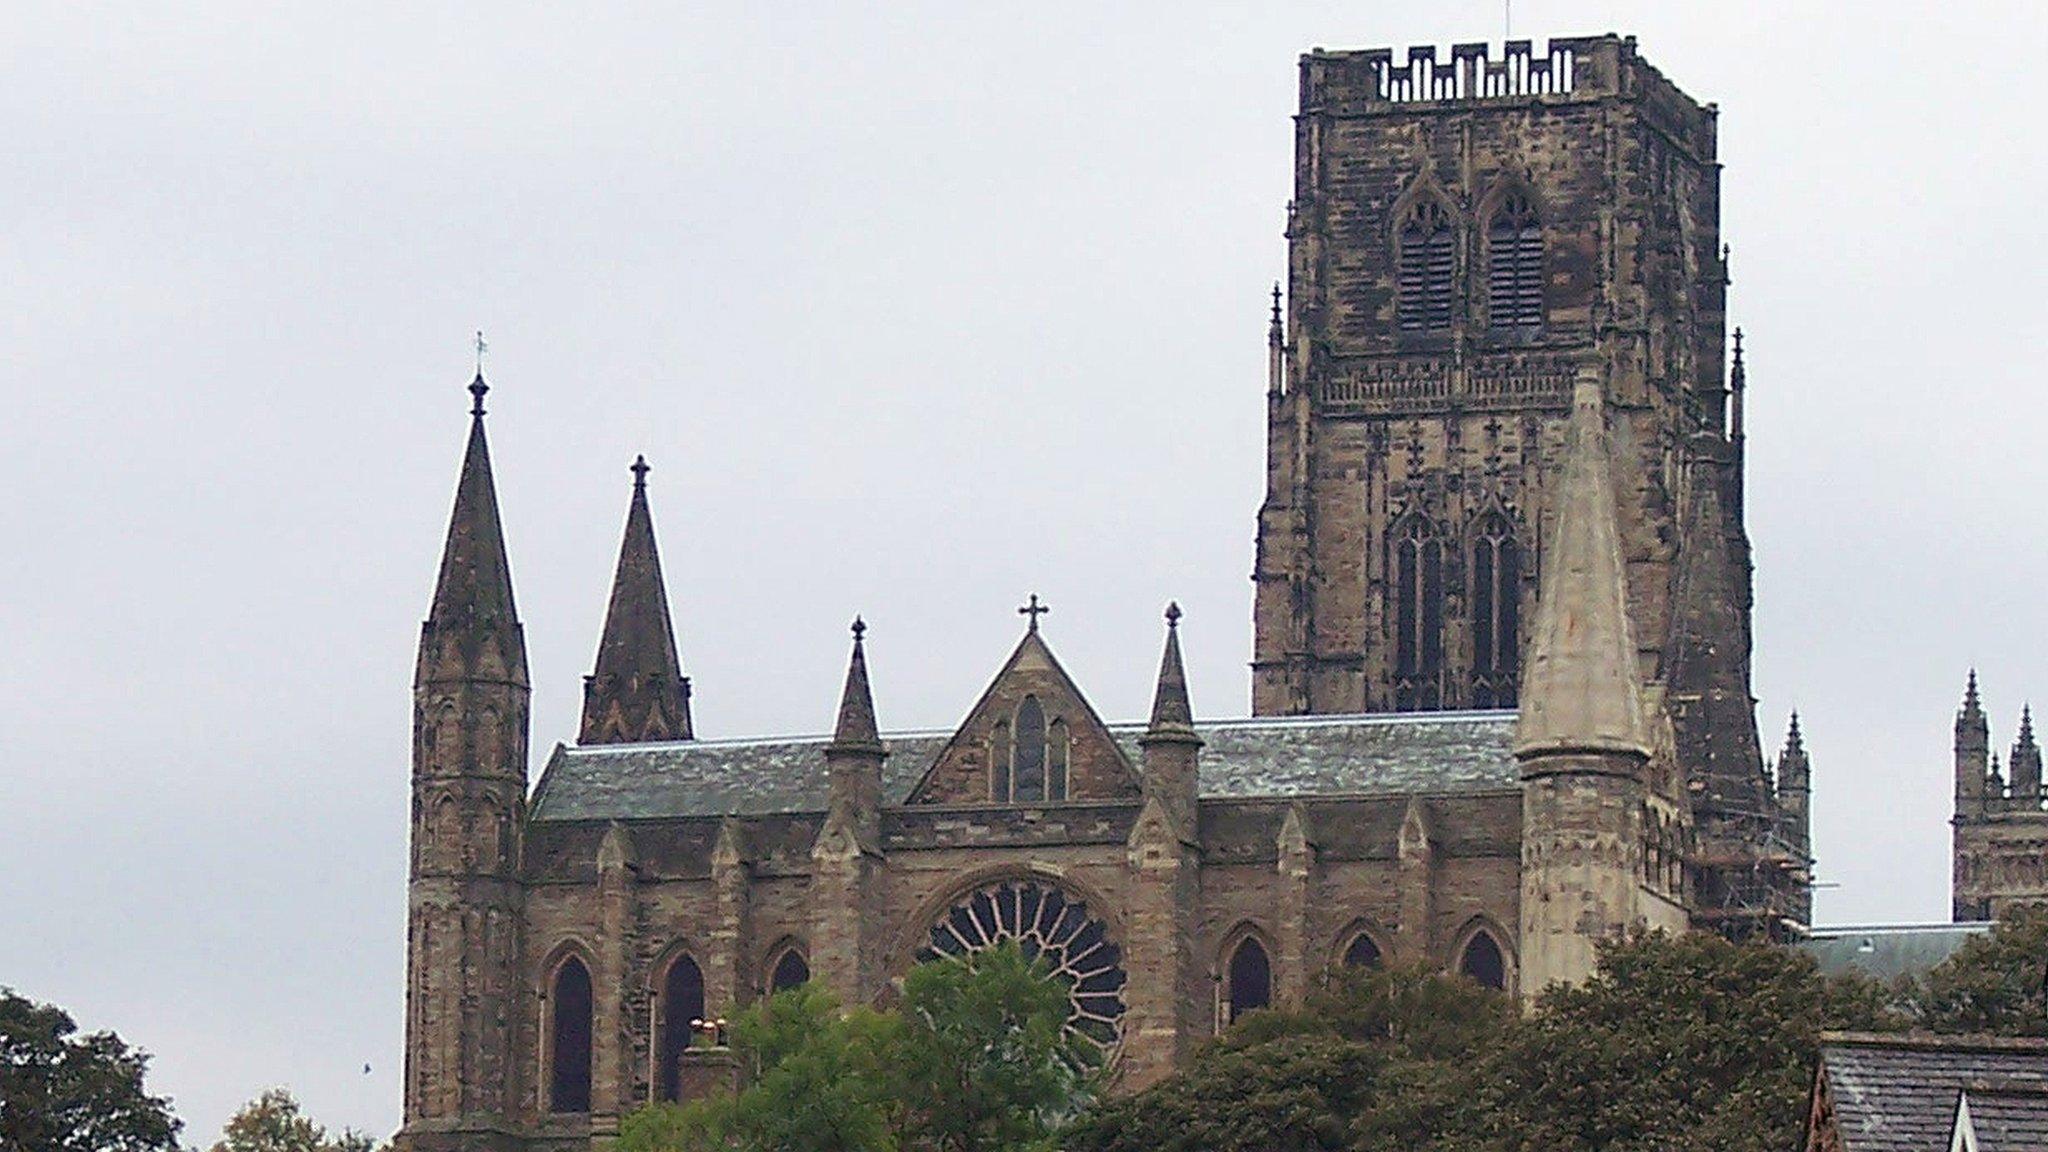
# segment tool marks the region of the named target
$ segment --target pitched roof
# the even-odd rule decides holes
[[[2000,1080],[1972,1082],[1963,1092],[1961,1112],[1965,1110],[1977,1152],[2037,1152],[2048,1147],[2048,1084]]]
[[[1518,777],[1510,749],[1516,719],[1512,711],[1259,718],[1195,724],[1205,744],[1200,761],[1200,794],[1207,799],[1482,792],[1516,788]],[[825,811],[827,793],[824,754],[829,736],[558,748],[543,774],[531,808],[535,820],[618,820]],[[884,802],[901,805],[946,745],[952,732],[885,734]],[[1110,725],[1113,738],[1135,762],[1144,724]]]
[[[1903,975],[1922,975],[1939,965],[1973,936],[1989,932],[1990,924],[1980,922],[1942,924],[1822,927],[1813,929],[1808,938],[1797,943],[1798,949],[1813,957],[1823,973],[1833,976],[1853,971],[1887,982]]]
[[[2048,1041],[1955,1036],[1828,1033],[1823,1035],[1820,1076],[1831,1099],[1841,1152],[1947,1152],[1959,1095],[1974,1085],[1998,1084],[2007,1088],[2048,1088]],[[1972,1114],[1978,1107],[1972,1090]]]

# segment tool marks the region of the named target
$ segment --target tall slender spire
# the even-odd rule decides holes
[[[606,619],[593,674],[587,677],[579,743],[594,744],[693,739],[689,682],[681,670],[647,494],[646,476],[650,469],[642,455],[632,464],[633,486]]]
[[[1742,328],[1734,329],[1732,364],[1730,376],[1730,397],[1729,434],[1731,439],[1739,441],[1745,437],[1744,412],[1746,385],[1746,368],[1744,358]]]
[[[1284,393],[1285,387],[1285,328],[1282,310],[1282,293],[1280,284],[1276,281],[1272,290],[1272,302],[1268,336],[1269,354],[1269,396],[1277,398]]]
[[[497,670],[525,682],[525,653],[518,622],[484,422],[483,398],[488,388],[479,372],[468,388],[474,399],[471,423],[435,590],[423,634],[419,670],[420,681],[460,678],[477,671],[476,663],[488,640],[496,639]]]
[[[880,740],[864,651],[864,634],[868,626],[857,616],[852,625],[853,647],[831,744],[833,750],[858,751],[880,751],[883,746]]]
[[[2037,742],[2032,724],[2030,706],[2024,706],[2016,741],[2011,750],[2008,762],[2011,797],[2029,807],[2037,807],[2042,788],[2042,751]]]
[[[1650,752],[1637,669],[1637,650],[1628,613],[1624,566],[1609,466],[1603,405],[1598,382],[1582,377],[1575,390],[1553,539],[1544,559],[1542,584],[1520,698],[1521,706],[1514,747],[1515,756],[1523,760],[1555,754],[1616,753],[1648,758]]]

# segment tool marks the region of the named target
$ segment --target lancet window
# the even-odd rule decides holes
[[[550,998],[549,1063],[549,1110],[559,1113],[583,1113],[591,1110],[592,986],[588,970],[580,959],[571,955],[556,968]]]
[[[1487,233],[1488,255],[1488,321],[1493,329],[1532,329],[1540,327],[1544,318],[1543,268],[1544,252],[1542,225],[1526,195],[1515,191],[1504,197],[1489,221]]]
[[[1416,514],[1396,526],[1392,548],[1394,604],[1394,702],[1396,711],[1428,711],[1442,707],[1443,588],[1444,546],[1432,523]]]
[[[989,751],[991,799],[997,802],[1056,802],[1065,800],[1069,793],[1071,732],[1063,718],[1049,721],[1044,706],[1035,695],[1027,695],[1017,706],[1013,724],[999,721],[991,730]]]
[[[1511,708],[1516,706],[1519,669],[1519,606],[1521,569],[1518,543],[1510,520],[1498,512],[1489,512],[1476,523],[1471,540],[1470,585],[1471,632],[1474,646],[1471,679],[1471,704],[1479,708]]]
[[[1226,1023],[1235,1022],[1243,1013],[1270,1006],[1272,998],[1272,976],[1270,960],[1266,951],[1256,938],[1246,936],[1232,952],[1228,967],[1228,999],[1226,1005]]]
[[[677,956],[670,964],[664,976],[659,1004],[659,1040],[657,1052],[657,1090],[660,1100],[671,1101],[680,1100],[683,1053],[695,1041],[698,1024],[705,1015],[704,983],[700,966],[686,954]]]
[[[1451,326],[1454,307],[1455,237],[1449,216],[1439,201],[1425,196],[1417,201],[1403,220],[1397,234],[1397,323],[1403,333],[1446,332]]]
[[[801,952],[792,946],[781,953],[772,968],[769,981],[770,993],[785,991],[803,985],[809,981],[810,973],[807,962]]]
[[[1345,949],[1342,960],[1345,967],[1364,968],[1376,968],[1382,965],[1382,953],[1379,947],[1369,934],[1360,931]]]
[[[1460,973],[1486,987],[1504,991],[1506,987],[1506,967],[1504,953],[1489,931],[1482,929],[1474,934],[1466,944],[1460,957],[1459,968]]]

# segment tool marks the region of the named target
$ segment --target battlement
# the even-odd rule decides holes
[[[1496,59],[1493,46],[1483,42],[1454,44],[1445,59],[1435,45],[1334,51],[1317,48],[1301,57],[1300,107],[1303,114],[1367,115],[1473,105],[1584,104],[1617,97],[1646,105],[1672,135],[1710,155],[1714,106],[1696,103],[1638,55],[1634,37],[1607,36],[1550,38],[1540,50],[1532,40],[1507,40]]]

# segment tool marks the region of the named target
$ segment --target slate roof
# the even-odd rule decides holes
[[[1796,947],[1814,957],[1823,973],[1832,976],[1854,971],[1887,983],[1903,975],[1924,975],[1949,957],[1971,937],[1989,931],[1991,924],[1980,922],[1923,925],[1848,926],[1817,928]]]
[[[2019,1085],[2006,1081],[1973,1083],[1965,1089],[1970,1125],[1978,1152],[2037,1152],[2048,1147],[2048,1084]]]
[[[1465,793],[1515,788],[1519,778],[1510,750],[1516,721],[1513,712],[1253,718],[1195,725],[1203,740],[1199,785],[1203,798],[1275,798],[1351,795]],[[542,776],[532,807],[533,820],[619,820],[824,811],[827,794],[823,752],[828,736],[709,741],[557,748]],[[949,731],[884,735],[890,754],[884,765],[884,802],[901,805],[951,736]],[[1138,741],[1144,724],[1109,726],[1133,763],[1141,763]]]
[[[1824,1033],[1820,1074],[1831,1098],[1842,1152],[1947,1152],[1960,1094],[1970,1089],[1973,1117],[1978,1107],[1977,1089],[1995,1087],[2008,1096],[2030,1087],[2048,1089],[2048,1040],[2022,1040],[1951,1036]],[[1994,1100],[1992,1106],[2002,1119],[2008,1113]],[[2017,1146],[2035,1148],[2048,1146],[2037,1143]]]

